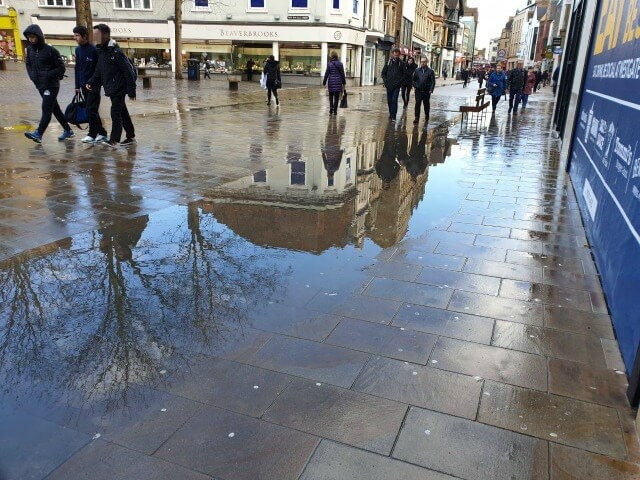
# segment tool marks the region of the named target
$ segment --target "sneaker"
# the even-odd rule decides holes
[[[120,146],[127,147],[136,144],[136,142],[135,138],[126,138],[126,139],[121,142],[120,141]]]
[[[105,139],[100,142],[100,145],[103,145],[112,148],[117,148],[118,144],[117,142],[109,140],[110,139]]]
[[[58,137],[58,141],[64,141],[75,137],[75,133],[71,130],[66,130]]]
[[[42,135],[41,134],[38,130],[35,130],[31,132],[25,132],[25,137],[32,140],[37,143],[41,143],[42,139]]]
[[[88,135],[82,139],[82,143],[89,144],[93,144],[97,143],[97,139],[95,139],[92,137]]]
[[[96,143],[99,143],[107,139],[108,137],[105,135],[98,134],[95,140]]]

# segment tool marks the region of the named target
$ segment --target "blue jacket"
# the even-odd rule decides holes
[[[492,85],[494,88],[491,95],[495,97],[499,97],[504,95],[506,90],[506,76],[504,72],[499,72],[495,71],[491,73],[487,82],[487,85]]]
[[[98,50],[93,44],[88,43],[85,45],[76,47],[75,52],[76,61],[75,70],[75,85],[76,89],[79,89],[88,83],[95,71],[98,58]]]

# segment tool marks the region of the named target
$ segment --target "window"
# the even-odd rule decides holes
[[[358,14],[359,2],[359,0],[353,0],[353,14]]]
[[[70,8],[75,7],[74,0],[38,0],[38,5],[42,7],[59,7]]]
[[[209,4],[209,0],[193,0],[192,10],[190,11],[199,12],[211,12],[211,9]]]
[[[266,7],[265,0],[249,0],[249,8],[252,9],[265,9]]]
[[[152,8],[151,4],[151,0],[114,0],[114,9],[119,10],[117,9],[136,10],[151,10]]]
[[[291,0],[291,8],[296,9],[308,9],[308,0]]]

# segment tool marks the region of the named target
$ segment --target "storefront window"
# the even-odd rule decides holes
[[[280,64],[282,72],[301,75],[320,75],[321,61],[321,50],[320,45],[316,45],[302,44],[298,45],[292,44],[285,44],[280,50]]]

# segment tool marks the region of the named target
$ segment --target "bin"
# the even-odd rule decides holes
[[[200,61],[197,59],[193,59],[193,58],[188,60],[188,80],[200,80]]]

